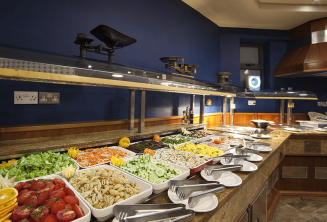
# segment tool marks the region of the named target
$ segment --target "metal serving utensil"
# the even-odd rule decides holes
[[[209,166],[205,166],[204,171],[205,174],[209,176],[212,176],[215,180],[219,179],[222,175],[224,171],[234,171],[241,170],[242,166],[243,165],[213,165]]]
[[[193,208],[194,207],[200,203],[201,199],[202,199],[207,196],[211,196],[214,192],[215,193],[223,192],[225,189],[224,185],[223,187],[219,187],[211,190],[209,190],[203,193],[194,195],[191,197],[189,197],[188,202],[189,207]]]
[[[228,162],[228,164],[232,162],[233,159],[238,159],[238,160],[242,159],[246,159],[246,158],[251,156],[247,155],[231,155],[229,156],[225,156],[225,160],[227,164]],[[238,162],[235,162],[236,165],[238,165]]]
[[[206,184],[202,185],[191,185],[178,187],[177,191],[176,192],[177,197],[181,200],[183,200],[187,199],[191,196],[193,192],[200,191],[205,191],[219,188],[223,188],[224,190],[224,185],[220,184]]]
[[[256,142],[245,142],[245,147],[247,148],[251,148],[251,146],[258,145],[266,146],[270,146],[272,144],[268,143]]]
[[[195,214],[195,212],[191,210],[174,210],[176,211],[162,212],[151,214],[145,214],[137,216],[130,216],[132,217],[125,216],[121,218],[120,218],[119,222],[142,222],[146,221],[167,222],[178,222],[176,221],[183,222],[189,222],[193,221]]]
[[[260,153],[258,150],[254,150],[245,148],[245,149],[236,148],[236,150],[235,148],[236,154],[241,155],[247,155],[253,153],[257,154]]]
[[[186,205],[182,204],[134,204],[132,205],[115,205],[113,209],[114,214],[117,219],[132,216],[134,216],[138,214],[153,213],[170,210],[184,210]]]
[[[215,185],[219,184],[219,182],[211,181],[203,181],[187,180],[170,180],[168,184],[169,188],[172,192],[176,193],[178,187],[188,185],[199,185],[204,184]]]

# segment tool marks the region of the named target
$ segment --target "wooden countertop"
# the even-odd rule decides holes
[[[226,188],[224,192],[217,194],[219,204],[217,208],[207,213],[196,213],[194,221],[198,222],[209,221],[222,221],[231,222],[243,210],[242,205],[237,204],[231,207],[231,201],[242,196],[244,202],[239,204],[248,204],[247,199],[253,198],[254,192],[261,187],[252,187],[252,184],[257,181],[259,176],[269,174],[274,167],[276,157],[280,155],[279,150],[282,145],[291,135],[306,136],[310,136],[314,135],[326,137],[325,133],[319,133],[310,131],[300,132],[293,132],[281,130],[279,134],[271,134],[271,138],[267,139],[262,139],[261,141],[271,143],[272,152],[266,153],[259,153],[264,159],[260,162],[253,163],[258,166],[258,170],[253,172],[234,172],[243,180],[240,186],[232,188]],[[160,134],[176,132],[180,132],[181,127],[186,127],[178,124],[172,124],[170,125],[164,125],[160,126],[146,127],[144,133],[138,133],[137,129],[133,130],[117,130],[113,131],[96,133],[80,134],[50,138],[43,138],[20,140],[0,142],[0,147],[2,151],[0,155],[3,158],[10,155],[38,151],[42,151],[56,149],[64,149],[70,147],[84,148],[94,146],[106,145],[112,143],[117,143],[119,139],[126,136],[134,140],[140,139],[151,136],[155,134]],[[166,191],[147,203],[152,204],[171,203]],[[191,180],[203,180],[199,173]],[[186,126],[188,128],[197,128],[205,126],[203,125]],[[244,189],[248,189],[249,192],[244,193]],[[92,221],[97,221],[92,216]],[[272,159],[275,159],[272,165]],[[107,220],[112,222],[112,219]],[[220,129],[218,126],[216,129]]]

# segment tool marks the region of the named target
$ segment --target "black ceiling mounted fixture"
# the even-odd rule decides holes
[[[136,39],[135,39],[120,32],[106,25],[100,25],[90,31],[90,33],[100,40],[106,44],[106,47],[101,44],[90,44],[95,40],[92,38],[87,36],[83,33],[78,33],[78,34],[74,43],[80,45],[80,57],[87,58],[87,51],[100,54],[107,55],[109,56],[108,63],[114,63],[114,54],[115,50],[132,44],[136,42]]]

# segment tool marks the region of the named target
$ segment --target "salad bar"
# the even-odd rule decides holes
[[[0,171],[3,182],[2,190],[10,187],[17,195],[9,200],[13,207],[3,216],[13,221],[67,221],[77,221],[86,222],[91,220],[105,221],[115,216],[114,221],[134,221],[131,213],[122,217],[115,207],[128,204],[142,208],[142,203],[159,203],[155,199],[164,194],[177,208],[168,209],[177,221],[185,216],[191,221],[194,219],[194,212],[210,212],[218,207],[217,193],[224,193],[228,187],[236,187],[241,185],[243,180],[238,174],[230,171],[249,172],[257,171],[258,167],[250,161],[259,162],[263,160],[259,153],[260,143],[248,147],[243,139],[235,138],[231,135],[218,135],[202,131],[194,132],[183,129],[183,135],[178,134],[162,137],[156,135],[141,141],[132,141],[126,137],[122,138],[118,146],[110,145],[84,149],[70,148],[63,152],[54,152],[48,151],[25,155],[16,160],[10,160],[1,164],[5,165]],[[157,214],[164,219],[168,214],[161,214],[159,210],[150,210],[150,214]],[[203,182],[194,186],[189,184],[195,182],[194,178]],[[166,208],[166,206],[149,204],[155,208]],[[137,215],[139,217],[149,218],[149,213]],[[193,138],[189,135],[198,135]]]

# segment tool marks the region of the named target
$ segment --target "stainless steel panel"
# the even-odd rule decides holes
[[[282,171],[282,178],[302,178],[304,179],[308,177],[307,172],[308,172],[308,168],[306,167],[299,167],[287,166],[283,166]]]
[[[251,204],[252,205],[251,212],[251,216],[252,222],[267,222],[267,186],[264,186],[257,196]]]
[[[143,133],[144,132],[145,122],[145,94],[146,92],[142,90],[140,91],[139,92],[139,102],[138,119],[138,131],[139,133]]]
[[[128,106],[129,104],[128,115],[128,128],[129,130],[133,130],[134,128],[134,122],[135,106],[135,90],[131,89],[129,91],[129,102]]]
[[[206,96],[202,95],[200,97],[200,116],[199,123],[202,124],[204,123],[204,109],[205,101],[205,97]]]
[[[323,43],[323,42],[327,43],[327,30],[319,30],[321,31],[316,31],[311,33],[311,42],[312,44]]]
[[[315,179],[327,179],[327,167],[315,167]]]

